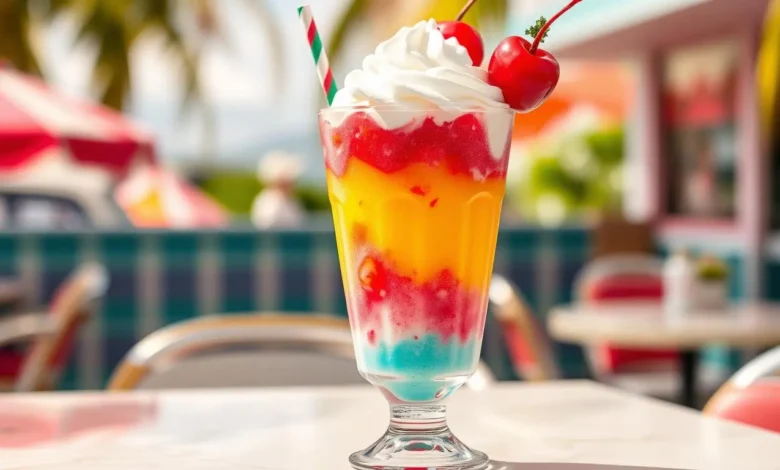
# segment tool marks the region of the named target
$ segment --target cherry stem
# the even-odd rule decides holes
[[[470,9],[476,2],[478,0],[469,0],[467,3],[461,10],[456,18],[456,21],[460,22]]]
[[[552,24],[554,22],[561,16],[583,0],[572,0],[569,4],[549,19],[539,31],[535,37],[533,42],[529,50],[530,54],[535,54],[546,32]]]

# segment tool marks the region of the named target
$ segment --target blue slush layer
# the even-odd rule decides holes
[[[362,350],[365,373],[389,378],[379,383],[401,400],[410,402],[429,401],[442,397],[436,395],[443,389],[452,388],[454,382],[445,380],[448,376],[456,380],[473,372],[476,359],[476,345],[472,339],[464,343],[455,338],[445,343],[436,335],[425,335],[416,340],[409,339],[390,345],[381,342],[376,346],[363,345]],[[444,395],[448,394],[452,390],[444,390]]]

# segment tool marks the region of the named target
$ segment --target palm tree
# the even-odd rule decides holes
[[[414,23],[422,19],[431,18],[439,20],[447,20],[454,19],[467,0],[351,0],[336,27],[329,45],[329,52],[337,59],[356,26],[368,23],[368,30],[372,31],[378,40],[383,40],[402,26]],[[477,27],[498,23],[502,26],[507,14],[509,0],[478,0],[472,7],[463,20]]]
[[[93,45],[97,49],[93,77],[93,87],[100,92],[100,102],[119,111],[125,106],[132,91],[132,65],[130,58],[133,48],[142,37],[155,36],[163,38],[172,63],[181,67],[186,92],[184,102],[189,105],[197,98],[202,98],[198,71],[202,45],[205,40],[220,36],[220,23],[217,11],[217,0],[1,0],[0,5],[0,17],[4,26],[0,30],[0,57],[10,61],[16,68],[29,73],[40,74],[39,57],[35,44],[36,30],[61,15],[73,15],[79,23],[77,42]],[[274,54],[278,55],[281,35],[264,0],[245,0],[246,5],[255,13],[267,34]],[[188,35],[184,31],[195,32]]]

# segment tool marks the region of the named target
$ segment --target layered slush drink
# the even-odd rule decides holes
[[[434,20],[403,28],[364,59],[362,68],[348,74],[331,107],[320,112],[319,121],[340,262],[358,368],[366,379],[379,388],[390,403],[391,418],[387,433],[373,444],[349,458],[355,469],[432,468],[480,468],[488,457],[461,444],[446,426],[445,406],[440,402],[466,382],[476,369],[479,359],[506,174],[514,113],[504,101],[501,90],[486,83],[486,71],[473,65],[467,51],[453,38],[445,39]]]
[[[465,382],[478,365],[507,167],[513,113],[507,109],[474,109],[453,107],[424,110],[385,105],[380,107],[323,110],[319,118],[327,165],[327,180],[332,206],[338,249],[358,367],[365,378],[381,389],[392,403],[431,402],[445,397]],[[405,123],[399,127],[387,128],[388,121]]]

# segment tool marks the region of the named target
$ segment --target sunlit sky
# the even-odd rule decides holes
[[[316,77],[309,49],[295,9],[296,2],[288,0],[268,0],[284,36],[282,72],[284,87],[274,86],[270,48],[267,35],[258,19],[243,4],[246,0],[220,0],[220,12],[225,39],[207,45],[201,70],[206,95],[217,113],[218,156],[228,158],[235,153],[244,153],[268,141],[305,132],[315,132],[315,111],[319,100]],[[167,160],[199,156],[201,140],[200,120],[191,115],[183,120],[180,110],[181,88],[176,79],[176,69],[168,65],[167,59],[156,40],[146,40],[133,50],[133,100],[130,113],[158,135],[158,146],[161,157]],[[44,64],[47,77],[54,85],[68,93],[78,96],[89,96],[92,53],[88,47],[74,48],[72,44],[75,28],[71,22],[63,19],[52,25],[44,40]],[[344,5],[343,0],[309,0],[323,35],[327,35]]]

